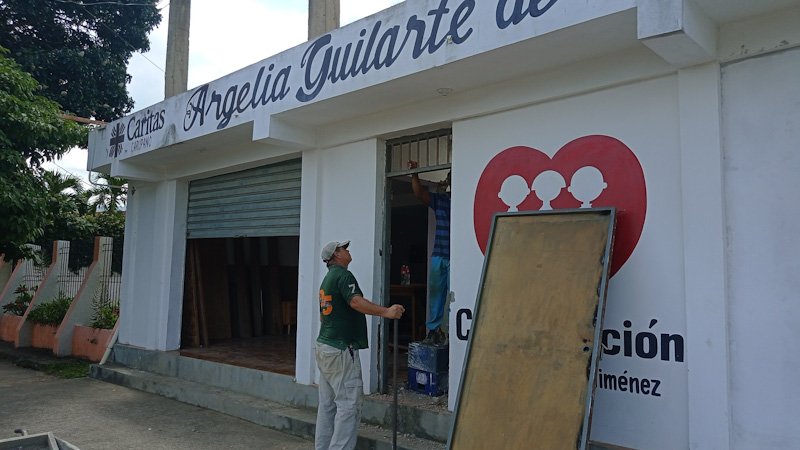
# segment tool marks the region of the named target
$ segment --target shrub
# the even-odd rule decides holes
[[[16,295],[14,301],[2,306],[4,312],[19,316],[23,316],[32,299],[35,292],[35,288],[29,290],[26,285],[19,285],[14,292]]]
[[[93,328],[106,329],[113,329],[119,317],[119,306],[110,302],[93,302],[92,309],[93,309],[90,326]]]
[[[60,324],[65,316],[72,302],[73,298],[68,296],[63,293],[59,293],[59,295],[54,299],[35,306],[28,315],[28,319],[33,323],[45,325],[52,325],[56,326]]]

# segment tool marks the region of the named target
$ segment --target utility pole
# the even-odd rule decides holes
[[[340,23],[340,0],[309,0],[309,7],[308,36],[309,40],[313,39],[339,27]]]
[[[168,38],[167,43],[165,80],[165,99],[177,95],[186,91],[188,82],[189,44],[190,16],[190,8],[191,0],[171,0],[169,8]]]

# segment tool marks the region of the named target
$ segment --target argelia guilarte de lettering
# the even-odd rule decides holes
[[[345,43],[335,43],[331,34],[323,35],[308,45],[299,64],[302,75],[301,86],[296,89],[294,97],[299,102],[310,102],[317,98],[326,86],[391,67],[405,53],[414,61],[424,55],[434,54],[446,44],[463,44],[475,31],[468,23],[476,7],[476,0],[464,0],[453,6],[448,0],[440,0],[439,5],[423,14],[409,16],[404,25],[388,26],[378,19],[372,26],[360,30],[358,40]],[[291,85],[293,65],[278,68],[273,62],[261,67],[254,80],[211,91],[209,83],[197,88],[187,104],[183,130],[187,131],[196,126],[203,126],[206,120],[215,120],[217,129],[225,129],[236,114],[284,100],[293,90]],[[527,19],[541,16],[559,0],[499,0],[496,9],[496,25],[500,30],[518,24]]]

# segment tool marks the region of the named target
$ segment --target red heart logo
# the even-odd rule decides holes
[[[641,164],[633,152],[622,142],[609,136],[593,135],[576,139],[566,144],[551,158],[539,150],[524,146],[511,147],[497,154],[486,166],[477,185],[474,204],[474,225],[477,242],[481,250],[485,255],[493,215],[498,212],[597,207],[615,207],[617,211],[617,220],[610,275],[614,275],[630,257],[641,236],[646,214],[646,184]]]

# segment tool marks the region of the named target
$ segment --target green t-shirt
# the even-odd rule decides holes
[[[342,350],[351,345],[356,349],[368,348],[366,320],[365,315],[350,307],[350,300],[356,295],[363,296],[356,280],[352,273],[342,266],[332,265],[322,282],[319,294],[321,327],[317,341]]]

